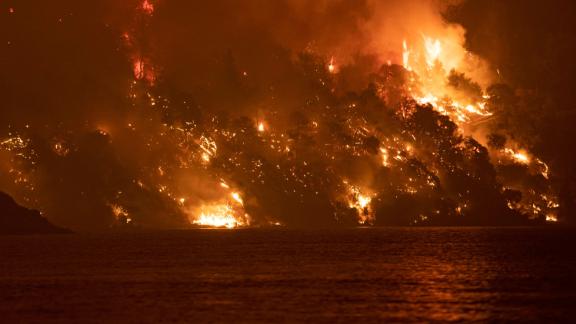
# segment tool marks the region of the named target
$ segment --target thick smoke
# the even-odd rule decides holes
[[[576,4],[572,1],[557,0],[549,1],[500,1],[492,0],[486,1],[470,0],[450,9],[447,15],[449,19],[464,26],[467,31],[467,47],[490,62],[498,73],[497,85],[490,90],[497,95],[499,108],[493,131],[513,140],[518,141],[539,155],[551,166],[554,185],[560,192],[562,219],[569,222],[575,222],[573,210],[576,205],[576,178],[574,166],[576,162],[574,135],[575,112],[574,95],[574,77],[576,73],[576,62],[573,57],[576,50]]]
[[[441,14],[451,4],[432,1],[319,1],[289,0],[209,1],[161,0],[83,3],[62,0],[55,3],[2,3],[1,9],[0,93],[3,99],[0,130],[7,152],[3,152],[0,187],[61,225],[84,229],[102,229],[120,221],[155,227],[181,227],[205,205],[221,203],[238,190],[237,199],[253,225],[276,223],[297,226],[353,225],[363,218],[367,224],[504,224],[523,219],[506,205],[519,203],[518,191],[504,189],[486,149],[474,140],[461,136],[452,120],[407,98],[411,76],[403,67],[402,43],[421,43],[424,37],[448,39],[445,50],[453,54],[441,62],[448,70],[459,67],[450,80],[454,93],[474,93],[479,86],[487,86],[494,77],[485,63],[466,52],[464,28],[446,23]],[[529,170],[523,168],[514,179],[526,178]],[[370,205],[361,203],[361,196],[370,196]],[[549,190],[545,182],[539,192]]]
[[[296,0],[270,1],[232,1],[220,0],[207,3],[174,0],[161,2],[153,20],[145,32],[154,60],[162,71],[162,75],[175,86],[189,90],[211,83],[224,55],[228,52],[232,54],[239,68],[250,72],[252,77],[273,82],[285,74],[279,56],[288,51],[291,56],[306,50],[335,60],[340,65],[346,65],[361,60],[366,73],[371,73],[387,62],[402,64],[402,44],[404,40],[414,43],[420,43],[424,35],[449,39],[445,50],[451,53],[451,62],[444,62],[449,70],[465,59],[467,53],[463,47],[465,31],[460,26],[447,24],[443,19],[440,10],[447,5],[440,5],[434,1],[375,1],[371,0],[351,1],[314,1]],[[471,64],[462,72],[482,74],[482,78],[474,77],[478,81],[487,82],[486,71],[477,68],[478,62],[474,62],[474,72]]]

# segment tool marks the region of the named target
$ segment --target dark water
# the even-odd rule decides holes
[[[576,321],[576,230],[544,228],[396,228],[322,231],[243,230],[235,231],[202,230],[181,232],[136,233],[31,237],[0,237],[0,322],[155,322],[178,321],[274,322],[293,321],[334,322],[367,321],[534,321],[557,322]]]

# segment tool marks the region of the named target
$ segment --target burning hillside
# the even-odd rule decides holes
[[[287,7],[258,9],[251,0],[239,5],[218,1],[233,8],[225,10],[223,21],[237,9],[258,21],[253,25],[236,16],[230,26],[210,22],[211,30],[202,30],[204,14],[183,15],[201,8],[178,1],[144,0],[116,10],[131,14],[128,22],[117,17],[104,19],[107,41],[100,45],[105,54],[104,72],[98,71],[83,77],[101,88],[75,87],[72,96],[82,113],[71,107],[57,109],[59,118],[17,112],[19,105],[62,105],[50,90],[37,96],[55,98],[51,103],[11,101],[12,111],[5,113],[0,144],[0,186],[28,206],[40,209],[49,219],[66,226],[95,229],[128,224],[150,227],[185,227],[190,225],[231,228],[249,226],[304,226],[521,224],[531,221],[557,221],[559,205],[549,166],[501,129],[501,113],[510,102],[509,88],[498,83],[497,71],[465,49],[462,28],[444,23],[428,4],[412,8],[416,14],[406,16],[406,23],[391,27],[378,21],[388,12],[408,9],[393,1],[387,8],[368,0],[356,9],[343,2],[312,4],[296,1],[280,1]],[[313,41],[286,36],[286,25],[306,30],[337,20],[330,32],[310,31]],[[3,88],[15,99],[25,97],[22,83],[15,81]],[[265,15],[272,12],[279,16],[273,32],[263,35],[261,29],[271,23]],[[76,15],[88,14],[82,9],[61,19],[84,26]],[[55,29],[64,40],[76,39],[76,31]],[[11,46],[17,47],[27,33],[21,30]],[[243,27],[236,36],[228,35],[236,24]],[[111,70],[110,83],[103,82],[107,69]],[[200,12],[208,14],[219,9],[211,6]],[[308,26],[305,18],[320,13]],[[16,8],[14,16],[32,8]],[[86,61],[100,62],[88,52]],[[73,73],[48,72],[72,78]],[[48,14],[60,13],[60,6]],[[377,9],[372,17],[367,9]],[[416,27],[414,21],[425,21]],[[12,21],[15,27],[23,22]]]

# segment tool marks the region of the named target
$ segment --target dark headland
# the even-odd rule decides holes
[[[41,216],[40,212],[23,207],[17,204],[14,199],[5,193],[0,192],[0,235],[13,235],[36,234],[61,234],[72,233],[68,230],[51,224],[48,220]]]

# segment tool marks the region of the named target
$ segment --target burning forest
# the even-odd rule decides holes
[[[487,225],[538,224],[561,221],[561,182],[549,156],[540,156],[532,143],[515,133],[509,111],[526,99],[501,74],[500,68],[467,49],[464,27],[447,21],[444,13],[460,5],[422,1],[418,4],[370,1],[216,1],[211,5],[178,0],[103,1],[90,7],[71,1],[33,5],[10,0],[0,4],[2,53],[0,89],[4,102],[0,117],[0,188],[26,207],[37,209],[56,224],[76,229],[95,230],[127,226],[153,228],[221,227],[227,228],[275,226],[308,227],[412,225]],[[42,27],[27,26],[32,18]]]

